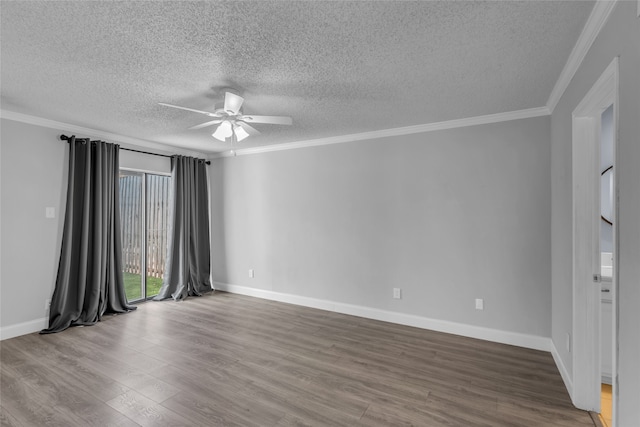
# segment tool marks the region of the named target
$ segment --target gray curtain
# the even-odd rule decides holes
[[[182,300],[189,295],[198,296],[205,292],[211,291],[210,272],[210,251],[207,176],[205,161],[191,157],[179,156],[172,156],[172,172],[173,202],[171,206],[171,215],[173,223],[169,233],[169,247],[162,287],[154,300],[163,300],[171,297],[175,300]]]
[[[113,144],[72,137],[69,141],[69,163],[67,199],[61,251],[55,288],[50,306],[49,327],[40,333],[60,332],[71,326],[96,324],[105,313],[123,313],[136,308],[127,305],[122,272],[119,203],[119,147]]]

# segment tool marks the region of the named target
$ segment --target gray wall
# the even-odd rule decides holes
[[[619,249],[618,253],[619,315],[619,426],[636,426],[640,417],[640,339],[638,333],[640,322],[640,190],[640,88],[638,77],[640,73],[640,21],[637,17],[637,2],[618,2],[611,15],[554,111],[551,122],[552,162],[552,248],[553,317],[552,339],[570,375],[573,369],[571,354],[566,352],[564,344],[565,334],[572,332],[572,159],[571,114],[615,56],[620,55],[619,124],[619,137],[616,170],[619,195],[618,239]]]
[[[68,151],[64,142],[57,140],[60,133],[53,130],[2,119],[0,140],[1,176],[1,252],[0,295],[0,325],[4,327],[45,318],[45,300],[51,298],[57,272],[64,212]],[[56,207],[56,219],[45,219],[45,207]]]
[[[0,131],[0,181],[1,197],[0,228],[1,232],[0,309],[0,327],[5,328],[27,323],[24,330],[36,330],[45,326],[43,318],[47,315],[44,301],[52,296],[57,272],[63,226],[66,196],[68,152],[67,144],[58,139],[61,131],[53,129],[2,119]],[[121,166],[148,171],[166,173],[170,172],[170,159],[125,151],[121,151]],[[45,219],[45,207],[56,207],[56,219]]]
[[[214,281],[313,298],[546,337],[551,334],[550,241],[550,117],[535,118],[413,135],[213,160],[211,178],[213,226],[212,251]],[[485,311],[475,311],[474,298],[485,298]],[[392,300],[392,287],[403,288],[403,299]],[[255,279],[248,278],[248,269],[255,269]]]

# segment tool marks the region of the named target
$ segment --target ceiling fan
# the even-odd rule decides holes
[[[216,125],[217,127],[212,136],[217,139],[224,142],[230,137],[232,142],[241,141],[251,135],[256,135],[261,133],[247,123],[292,125],[292,121],[291,117],[281,116],[271,116],[243,115],[241,108],[245,99],[231,92],[225,92],[224,106],[212,112],[203,111],[175,105],[164,103],[159,103],[159,105],[175,108],[198,113],[211,117],[213,120],[190,127],[190,131]]]

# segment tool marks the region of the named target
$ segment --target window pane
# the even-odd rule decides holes
[[[170,176],[151,175],[147,175],[146,199],[147,225],[147,297],[149,297],[157,295],[162,285],[168,248],[169,201],[170,181]]]
[[[142,181],[143,177],[141,173],[125,171],[120,171],[120,210],[122,245],[122,264],[126,296],[128,301],[144,299],[142,276],[143,261],[142,256],[142,219]]]

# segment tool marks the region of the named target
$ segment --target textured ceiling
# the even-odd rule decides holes
[[[244,147],[299,141],[443,121],[544,106],[593,6],[593,2],[571,1],[444,2],[300,2],[271,1],[249,2],[61,2],[1,1],[0,6],[1,28],[1,109],[208,153],[231,148],[211,137],[212,128],[188,131],[188,127],[204,122],[208,117],[157,105],[160,101],[210,111],[222,102],[225,87],[232,87],[245,97],[245,114],[292,116],[294,126],[254,125],[262,134],[238,143]]]

